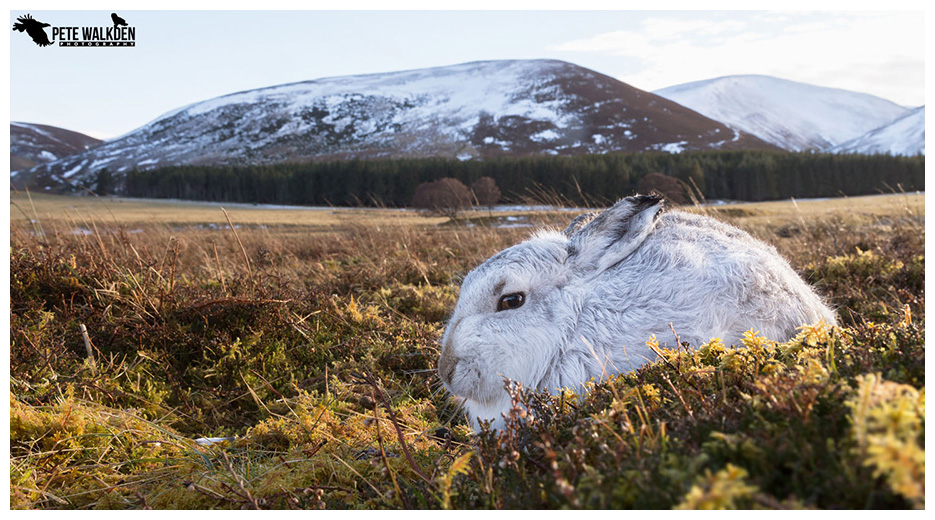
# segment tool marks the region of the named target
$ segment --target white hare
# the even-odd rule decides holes
[[[596,216],[583,214],[563,232],[544,231],[493,256],[468,274],[462,285],[459,300],[443,336],[438,372],[448,391],[462,398],[476,429],[480,421],[491,420],[494,428],[501,427],[512,402],[504,388],[504,378],[519,382],[525,387],[553,392],[562,388],[582,390],[584,382],[635,369],[656,358],[645,343],[653,336],[673,338],[670,325],[682,339],[696,346],[717,336],[727,344],[738,344],[743,332],[753,329],[776,341],[793,337],[797,327],[821,321],[834,325],[835,315],[774,249],[738,229],[709,217],[677,211],[663,211],[660,198],[653,196],[627,197]]]

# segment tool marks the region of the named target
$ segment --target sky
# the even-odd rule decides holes
[[[790,11],[686,10],[644,11],[599,10],[621,4],[596,2],[535,3],[537,10],[556,6],[597,9],[577,11],[525,10],[426,11],[440,5],[379,3],[303,4],[329,8],[364,7],[354,11],[232,11],[188,10],[211,5],[197,0],[182,3],[171,0],[156,2],[29,2],[38,8],[10,10],[10,24],[26,13],[53,26],[108,26],[114,10],[136,28],[135,48],[89,48],[37,47],[25,33],[9,31],[10,120],[53,125],[107,139],[122,135],[182,106],[233,92],[331,76],[363,74],[449,65],[480,60],[549,58],[572,62],[649,91],[673,85],[728,75],[757,74],[872,94],[909,107],[924,105],[924,13],[920,11]],[[523,5],[507,1],[470,3],[483,9]],[[167,11],[119,9],[120,4],[184,9]],[[410,7],[416,10],[372,11],[367,7]],[[263,6],[280,8],[291,4],[271,0]],[[60,5],[92,9],[81,11],[54,9]],[[795,6],[822,5],[818,2],[784,4]]]

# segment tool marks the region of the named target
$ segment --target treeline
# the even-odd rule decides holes
[[[482,177],[493,177],[506,202],[534,199],[560,200],[572,204],[601,204],[635,193],[642,177],[654,172],[677,178],[706,198],[754,201],[790,198],[850,196],[899,190],[924,190],[924,156],[852,155],[755,151],[616,154],[557,157],[533,157],[462,161],[447,159],[356,160],[333,162],[292,163],[260,166],[180,166],[128,173],[121,191],[132,197],[192,199],[210,201],[266,203],[271,204],[356,206],[361,205],[409,206],[419,184],[454,177],[469,186]]]

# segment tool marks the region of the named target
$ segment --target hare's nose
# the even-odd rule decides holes
[[[456,366],[459,359],[451,353],[452,349],[446,345],[442,350],[438,363],[438,372],[440,377],[445,384],[450,385],[455,372]]]

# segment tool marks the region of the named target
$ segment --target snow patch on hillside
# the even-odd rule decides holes
[[[925,155],[925,106],[918,108],[889,124],[872,130],[861,136],[836,147],[832,151],[838,153],[882,154],[910,156],[920,154]]]
[[[723,77],[668,87],[654,92],[728,126],[755,135],[768,142],[790,151],[826,150],[860,136],[873,129],[889,123],[906,114],[909,110],[892,102],[873,96],[844,90],[815,86],[767,76],[748,75]]]

